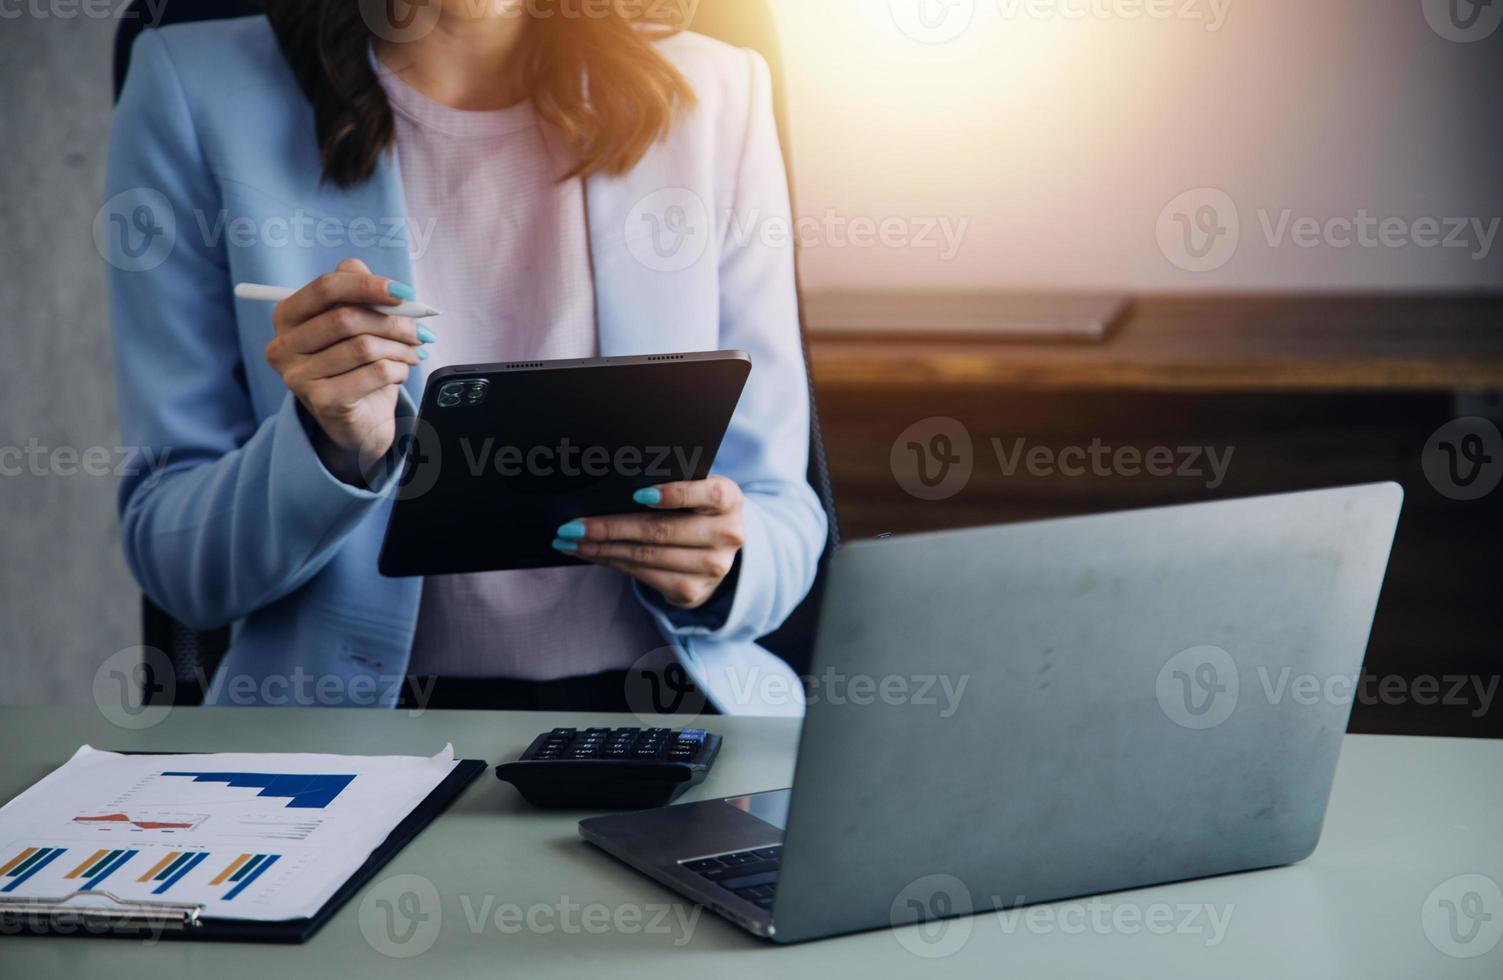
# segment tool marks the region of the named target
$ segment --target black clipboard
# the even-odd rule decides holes
[[[168,902],[152,903],[115,900],[119,906],[67,906],[67,902],[79,895],[48,899],[13,899],[0,906],[0,933],[7,935],[78,936],[86,937],[300,944],[308,940],[416,836],[436,818],[489,766],[484,760],[459,760],[446,778],[392,830],[388,836],[312,917],[277,921],[255,921],[200,917],[196,912],[201,906]],[[91,898],[114,898],[106,892],[87,892]]]

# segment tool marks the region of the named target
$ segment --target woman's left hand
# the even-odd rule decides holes
[[[692,610],[706,604],[732,570],[737,554],[746,541],[743,520],[744,497],[737,483],[717,475],[703,481],[671,483],[637,492],[636,502],[663,511],[578,519],[560,527],[554,548],[579,559],[623,572],[659,592],[670,605]]]

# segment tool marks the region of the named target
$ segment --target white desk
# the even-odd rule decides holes
[[[1467,907],[1490,916],[1470,944],[1454,941],[1439,900],[1466,902],[1463,875],[1481,875],[1503,886],[1503,742],[1352,736],[1344,748],[1323,841],[1311,859],[1294,867],[1185,883],[956,921],[927,945],[914,926],[783,948],[764,943],[691,906],[579,841],[576,815],[533,811],[508,787],[487,774],[304,947],[21,937],[0,937],[0,977],[205,978],[223,980],[307,977],[568,978],[635,976],[700,980],[913,977],[1363,978],[1503,978],[1503,941],[1476,958],[1458,958],[1440,947],[1472,953],[1503,931],[1503,902],[1494,891]],[[494,762],[514,757],[536,733],[558,724],[636,723],[604,716],[450,713],[406,714],[340,710],[178,709],[157,727],[134,733],[113,726],[92,709],[1,708],[0,796],[8,799],[66,758],[81,743],[124,749],[430,753],[451,740],[460,754]],[[788,784],[797,725],[777,720],[731,719],[712,722],[726,746],[698,798],[775,788]],[[427,892],[432,935],[404,920],[394,924],[412,935],[405,946],[390,938],[375,902],[414,883]],[[917,956],[950,944],[958,947],[942,959]],[[1478,924],[1463,916],[1458,926],[1464,936]],[[1216,943],[1210,912],[1225,924]],[[1426,899],[1437,916],[1426,927]]]

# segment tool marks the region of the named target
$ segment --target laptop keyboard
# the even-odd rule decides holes
[[[752,850],[735,852],[683,862],[681,866],[764,910],[771,910],[774,900],[782,850],[782,844]]]

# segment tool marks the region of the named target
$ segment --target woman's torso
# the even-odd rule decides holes
[[[570,168],[565,144],[540,123],[528,102],[497,111],[460,111],[428,100],[383,65],[377,68],[394,113],[397,155],[413,238],[414,283],[422,299],[445,313],[428,324],[440,340],[427,348],[426,375],[449,365],[590,357],[600,352],[584,190],[580,178],[560,179]],[[622,574],[598,567],[570,567],[429,578],[425,580],[409,672],[417,676],[502,677],[543,681],[625,668],[663,644],[661,636]]]

